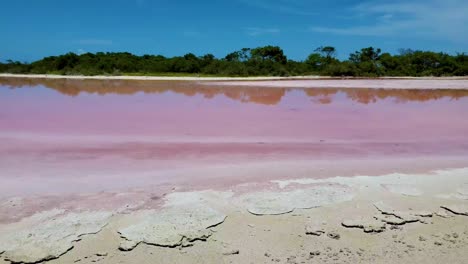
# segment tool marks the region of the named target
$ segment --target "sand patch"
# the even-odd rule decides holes
[[[410,79],[396,79],[381,78],[377,79],[320,79],[298,80],[270,80],[248,81],[227,81],[206,83],[211,85],[226,86],[241,86],[281,88],[358,88],[381,89],[468,89],[468,80],[464,79],[432,79],[428,78]]]
[[[402,184],[382,184],[381,186],[387,190],[393,193],[398,194],[409,196],[421,196],[423,193],[418,187],[414,185]]]

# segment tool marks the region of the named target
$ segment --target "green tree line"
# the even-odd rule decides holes
[[[0,73],[82,75],[156,75],[185,74],[228,76],[288,76],[311,75],[342,76],[363,76],[367,77],[388,76],[464,76],[468,75],[468,55],[464,53],[453,55],[441,52],[423,51],[407,49],[401,49],[398,54],[382,53],[381,49],[372,47],[364,48],[349,55],[349,59],[341,60],[336,58],[337,50],[329,45],[316,48],[304,61],[295,61],[287,58],[282,49],[277,46],[265,46],[254,48],[245,48],[228,54],[223,58],[217,58],[211,54],[200,56],[189,53],[183,56],[167,57],[159,55],[145,55],[139,56],[126,52],[103,52],[78,54],[70,53],[58,56],[52,56],[30,63],[25,63],[9,60],[5,62],[0,62]]]

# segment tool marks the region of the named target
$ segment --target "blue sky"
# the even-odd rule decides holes
[[[0,29],[0,60],[10,59],[28,61],[39,59],[45,56],[62,54],[71,51],[76,53],[106,51],[127,51],[137,54],[161,54],[167,56],[181,55],[190,52],[200,55],[211,53],[218,57],[223,57],[229,52],[246,47],[254,47],[271,44],[281,46],[290,59],[302,60],[318,46],[331,45],[337,47],[339,59],[347,58],[350,53],[363,47],[374,46],[395,54],[399,48],[408,48],[450,52],[468,52],[468,0],[375,0],[371,1],[337,0],[322,1],[310,0],[231,0],[227,1],[205,0],[43,0],[17,0],[1,2]]]

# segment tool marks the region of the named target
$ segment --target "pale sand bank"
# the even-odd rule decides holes
[[[84,80],[120,80],[175,81],[195,81],[202,85],[209,85],[227,87],[254,87],[277,88],[360,88],[383,89],[468,89],[468,77],[392,77],[370,78],[341,78],[322,76],[305,76],[283,77],[190,77],[154,76],[74,76],[54,75],[32,74],[0,74],[0,78],[18,78],[41,79],[61,79]]]
[[[240,81],[218,82],[211,82],[206,84],[227,87],[231,86],[240,87],[254,87],[277,88],[357,88],[380,89],[464,89],[462,90],[468,89],[468,79],[458,78],[449,79],[443,78],[406,78],[402,79],[390,78],[380,78],[378,79],[338,79],[294,80],[287,80],[273,81],[269,80],[253,81]]]
[[[186,76],[188,77],[180,76],[110,76],[100,75],[92,76],[70,75],[37,74],[1,74],[0,72],[0,77],[9,78],[32,78],[55,79],[80,79],[87,80],[85,79],[96,80],[137,80],[160,81],[217,81],[252,80],[277,80],[300,79],[309,79],[326,78],[330,77],[312,76],[306,76],[284,77],[265,76],[255,77],[196,77]]]
[[[58,79],[83,79],[106,80],[106,79],[113,80],[161,80],[188,81],[192,80],[199,81],[204,81],[241,80],[292,80],[323,79],[338,80],[342,79],[353,80],[369,80],[376,79],[395,80],[399,79],[410,80],[468,80],[468,76],[455,76],[441,77],[427,76],[423,77],[403,76],[394,77],[392,76],[386,76],[374,78],[362,77],[338,77],[314,75],[298,76],[289,76],[285,77],[279,76],[260,76],[238,77],[219,76],[211,77],[179,76],[135,76],[123,75],[119,76],[99,75],[90,76],[78,75],[67,75],[45,74],[20,74],[0,73],[0,77],[9,78],[35,78]]]

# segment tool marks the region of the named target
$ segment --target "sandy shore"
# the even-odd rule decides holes
[[[280,77],[281,76],[264,76],[242,77],[194,77],[172,76],[115,76],[97,75],[93,76],[71,75],[38,74],[16,74],[0,73],[0,77],[15,78],[35,78],[58,79],[83,79],[106,80],[163,80],[186,81],[202,81],[243,80],[247,81],[250,80],[290,80],[313,79],[311,80],[320,79],[330,79],[334,80],[339,79],[370,79],[368,78],[340,77],[321,76],[317,75]],[[369,78],[372,79],[385,79],[390,80],[394,79],[417,80],[468,80],[468,77],[464,76],[444,77],[415,77],[407,76],[405,77],[389,77]]]
[[[330,77],[312,76],[279,77],[268,76],[260,77],[199,77],[167,76],[106,76],[102,75],[88,76],[58,75],[46,74],[10,74],[0,73],[0,78],[32,78],[55,79],[78,79],[87,80],[85,79],[94,80],[137,80],[160,81],[216,81],[253,80],[277,80],[300,79],[309,79],[326,78]]]
[[[203,86],[228,87],[238,87],[291,88],[358,88],[381,89],[443,89],[464,90],[468,89],[468,77],[386,77],[370,79],[362,78],[335,78],[323,76],[306,76],[284,77],[175,77],[153,76],[77,76],[47,75],[33,74],[29,75],[13,74],[0,74],[0,78],[29,79],[34,79],[55,80],[59,79],[70,80],[110,80],[143,81],[186,81],[195,82],[199,85]]]
[[[463,90],[468,89],[468,79],[460,78],[399,78],[380,78],[376,79],[329,79],[289,80],[281,80],[275,81],[269,80],[247,81],[235,81],[213,82],[207,84],[226,87],[254,87],[277,88],[356,88],[379,89],[421,89],[425,90],[432,89],[450,89]]]

